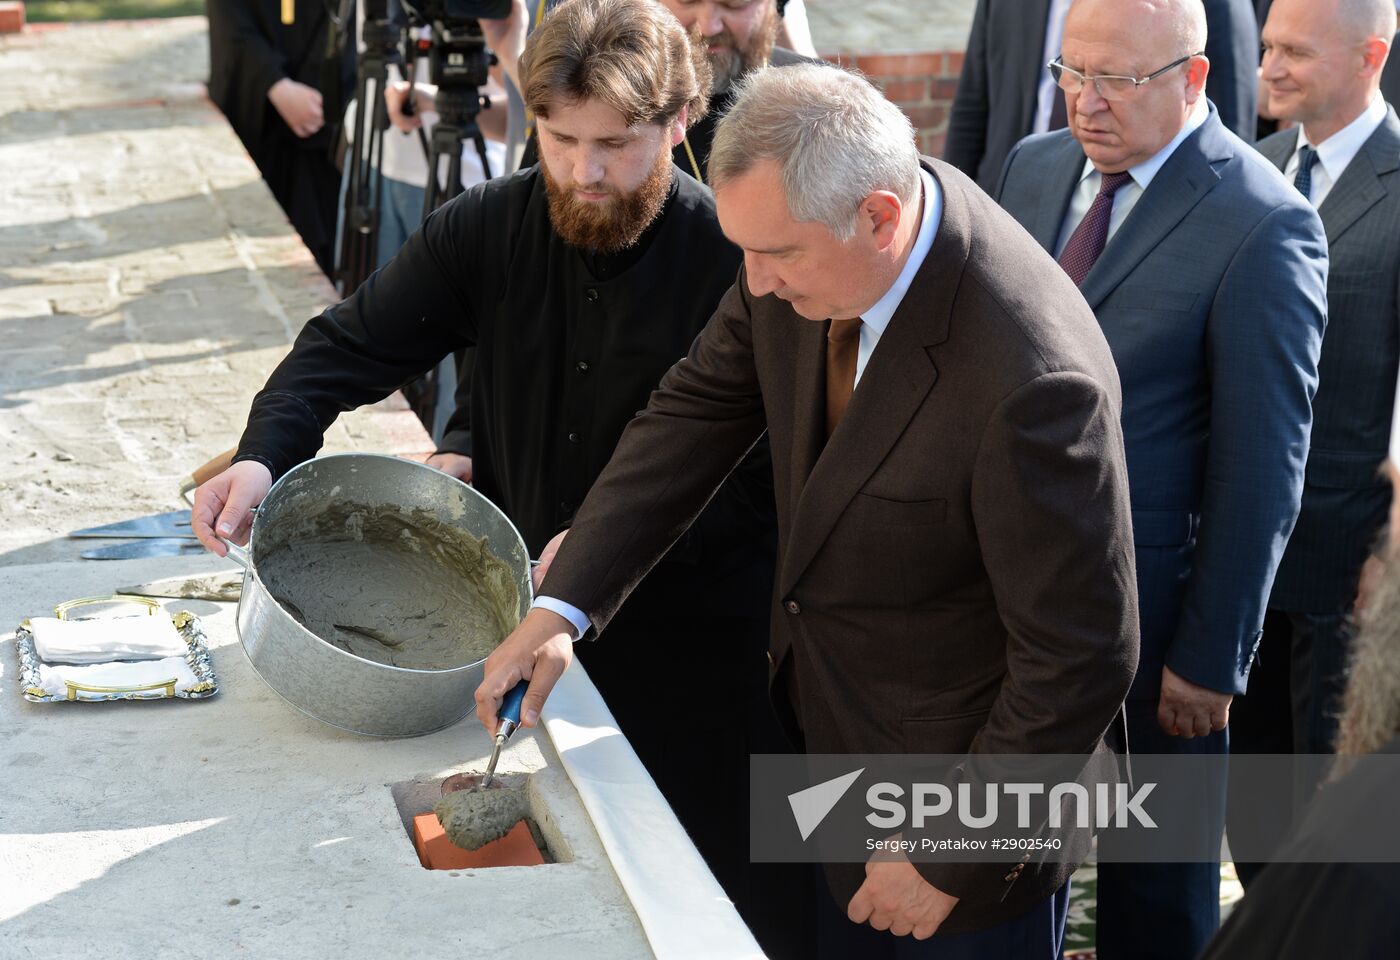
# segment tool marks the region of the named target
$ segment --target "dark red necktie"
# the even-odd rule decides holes
[[[1101,174],[1101,187],[1084,217],[1069,239],[1059,258],[1059,263],[1076,285],[1080,285],[1102,253],[1106,245],[1113,204],[1113,198],[1118,189],[1131,180],[1131,175],[1126,172]]]
[[[853,393],[859,348],[859,334],[863,318],[857,317],[848,319],[834,319],[830,321],[827,349],[827,364],[826,434],[829,439],[844,413]]]

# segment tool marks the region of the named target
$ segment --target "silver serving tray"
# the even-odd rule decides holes
[[[25,622],[15,631],[21,693],[25,700],[38,703],[59,702],[99,702],[119,700],[145,700],[174,698],[195,700],[213,697],[219,690],[199,618],[185,610],[170,615],[173,624],[189,648],[185,659],[199,683],[187,690],[177,690],[171,685],[162,684],[138,687],[98,687],[68,684],[67,697],[47,694],[40,684],[40,668],[42,661],[35,651],[33,637]],[[150,599],[116,595],[107,597],[68,602],[55,609],[60,619],[73,607],[93,603],[134,602],[154,607],[153,615],[163,615],[164,611]]]

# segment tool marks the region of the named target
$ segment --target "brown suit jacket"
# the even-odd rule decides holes
[[[1136,668],[1139,629],[1118,375],[1094,316],[1058,264],[966,177],[942,162],[925,160],[943,190],[944,207],[934,246],[868,362],[847,412],[829,442],[823,443],[826,323],[802,319],[777,297],[752,298],[742,271],[688,356],[669,371],[588,496],[540,591],[585,610],[599,632],[648,569],[694,518],[729,471],[767,428],[773,456],[781,548],[770,653],[782,682],[774,695],[792,698],[808,752],[1089,754],[1103,749],[1102,738],[1120,707]],[[1010,918],[1059,888],[1074,864],[1003,864],[919,864],[922,876],[963,900],[943,928],[949,932],[986,927]],[[852,895],[863,874],[858,864],[827,869],[839,902]]]

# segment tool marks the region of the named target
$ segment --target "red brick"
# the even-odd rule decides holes
[[[11,34],[21,32],[25,24],[25,4],[19,0],[3,0],[0,4],[0,34]]]
[[[927,135],[922,138],[924,143],[926,156],[941,157],[944,151],[946,142],[946,134],[940,133],[941,134]]]
[[[543,858],[525,821],[519,821],[506,836],[485,845],[475,851],[467,851],[452,844],[448,839],[436,815],[432,812],[415,816],[413,823],[415,846],[421,863],[426,869],[439,870],[467,869],[506,866],[530,866],[543,864]]]
[[[931,98],[935,101],[953,101],[958,87],[958,78],[936,78],[931,85]]]
[[[920,130],[930,130],[940,128],[947,120],[947,108],[943,106],[904,106],[902,109],[914,127]]]
[[[856,58],[856,66],[868,76],[902,77],[932,76],[939,73],[942,65],[942,54],[929,52],[913,54],[879,54],[861,55]]]
[[[944,59],[943,76],[959,77],[962,71],[965,57],[964,52],[949,52],[944,55]]]
[[[928,100],[929,88],[929,80],[922,78],[900,78],[896,79],[881,80],[880,84],[887,99],[897,103],[920,103]]]

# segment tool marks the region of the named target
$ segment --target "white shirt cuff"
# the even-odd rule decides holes
[[[591,624],[586,614],[570,604],[552,597],[538,596],[533,601],[532,608],[539,608],[549,610],[568,620],[575,629],[574,640],[578,640],[591,628]]]

